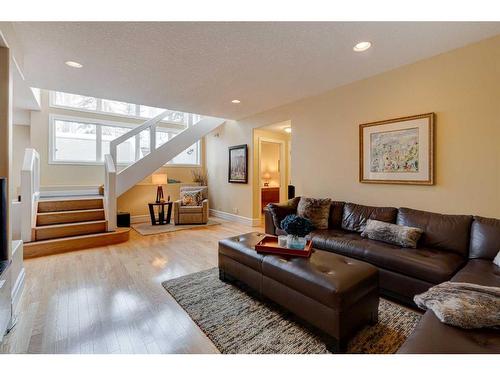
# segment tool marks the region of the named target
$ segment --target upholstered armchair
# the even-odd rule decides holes
[[[180,193],[182,197],[182,192],[189,191],[201,190],[202,196],[202,202],[200,206],[181,206],[181,200],[175,201],[173,205],[174,211],[174,221],[175,225],[184,224],[206,224],[208,221],[209,212],[208,197],[208,186],[184,186],[180,188]]]

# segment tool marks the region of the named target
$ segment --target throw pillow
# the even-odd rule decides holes
[[[182,191],[181,194],[181,206],[200,206],[202,203],[203,198],[202,197],[202,191],[200,190],[195,190],[191,191]]]
[[[421,229],[417,228],[393,224],[375,220],[368,219],[364,230],[361,234],[362,237],[380,241],[408,248],[416,248],[418,240],[419,240],[423,232]]]
[[[281,225],[281,221],[288,215],[292,214],[296,214],[298,202],[300,201],[300,197],[295,197],[281,204],[269,203],[266,208],[271,214],[275,228],[282,229]]]
[[[298,203],[297,212],[298,216],[306,218],[310,220],[313,225],[316,229],[328,229],[328,222],[330,210],[331,199],[324,199],[306,198],[302,197]]]
[[[432,310],[441,322],[466,329],[474,329],[486,327],[496,327],[500,326],[500,287],[486,286],[468,283],[454,282],[448,281],[432,287],[427,291],[414,297],[414,301],[419,308]]]
[[[494,259],[493,262],[493,263],[498,266],[500,267],[500,250]]]

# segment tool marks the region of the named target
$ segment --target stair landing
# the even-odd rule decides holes
[[[24,245],[24,258],[30,258],[89,248],[109,245],[128,241],[130,228],[125,228],[112,232],[108,232],[105,217],[103,201],[101,196],[96,197],[70,197],[45,199],[38,201],[36,225],[32,230],[34,241]]]
[[[129,240],[129,236],[130,228],[118,228],[116,231],[79,236],[61,238],[32,242],[24,244],[24,259],[27,259],[79,250],[105,246],[126,242]]]

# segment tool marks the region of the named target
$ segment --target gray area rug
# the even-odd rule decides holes
[[[218,280],[218,268],[207,270],[163,282],[163,287],[169,292],[222,353],[243,354],[314,354],[329,353],[315,329],[296,321],[292,314],[271,303],[264,303],[252,297],[252,292]],[[374,326],[368,326],[360,331],[348,344],[348,353],[395,353],[414,329],[421,317],[420,313],[381,298],[379,309],[379,322]]]
[[[165,233],[173,232],[182,230],[207,227],[208,226],[219,225],[222,223],[216,220],[209,219],[207,224],[188,224],[176,225],[172,224],[158,225],[151,225],[149,222],[133,224],[130,226],[140,234],[145,236],[150,235]]]

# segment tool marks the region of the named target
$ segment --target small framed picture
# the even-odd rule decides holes
[[[360,182],[365,183],[413,184],[422,185],[434,185],[434,113],[428,113],[419,115],[399,118],[363,124],[359,126],[360,147],[359,178]]]
[[[228,178],[228,183],[248,183],[248,149],[246,143],[245,145],[241,145],[229,147],[229,155]]]

